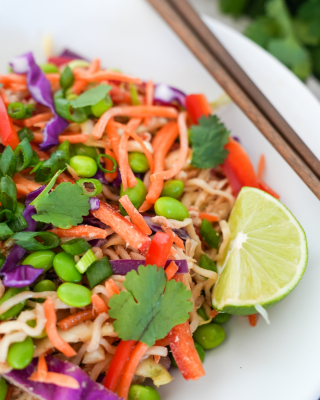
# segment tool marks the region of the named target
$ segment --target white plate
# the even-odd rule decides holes
[[[319,315],[320,293],[319,287],[320,277],[319,259],[320,255],[319,235],[320,205],[318,200],[264,138],[233,104],[220,111],[224,122],[241,141],[256,166],[261,152],[266,156],[266,180],[281,196],[282,200],[296,216],[307,233],[310,254],[309,263],[304,277],[293,293],[269,312],[271,323],[268,327],[261,318],[256,328],[250,328],[247,318],[233,317],[225,326],[227,338],[221,346],[206,353],[205,367],[207,374],[200,382],[184,382],[178,371],[174,371],[175,381],[161,389],[162,399],[171,400],[176,399],[193,400],[197,398],[221,400],[317,400],[320,395],[320,320]],[[0,71],[5,72],[9,61],[13,56],[33,49],[39,62],[44,61],[41,44],[44,35],[49,33],[53,35],[56,53],[66,47],[89,57],[101,57],[104,65],[118,68],[146,79],[168,83],[189,92],[203,92],[213,101],[222,91],[200,64],[148,4],[142,0],[56,0],[52,2],[38,0],[20,1],[2,1],[0,16]],[[205,18],[210,27],[297,132],[320,158],[320,105],[302,83],[272,57],[236,32],[213,20]]]

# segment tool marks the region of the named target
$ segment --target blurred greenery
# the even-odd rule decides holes
[[[268,51],[278,59],[302,80],[305,81],[312,73],[320,80],[320,0],[220,0],[220,8],[223,13],[231,15],[236,18],[242,15],[249,16],[252,20],[244,32],[246,36]]]

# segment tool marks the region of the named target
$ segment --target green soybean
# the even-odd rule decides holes
[[[225,338],[225,333],[223,329],[220,325],[212,323],[204,325],[202,325],[196,329],[196,330],[193,335],[194,340],[202,346],[205,350],[214,348],[215,347],[222,343]]]
[[[150,386],[143,386],[138,384],[134,384],[133,386],[132,384],[129,390],[128,400],[161,400],[161,398],[157,390]]]
[[[56,273],[59,277],[60,278],[64,281],[76,283],[81,281],[82,277],[81,273],[76,269],[76,264],[73,257],[65,252],[61,252],[56,255],[55,256],[53,260],[53,266]]]
[[[26,304],[26,300],[22,302],[17,304],[2,314],[0,316],[0,320],[6,320],[11,318],[17,315],[22,311]],[[5,294],[4,294],[0,300],[0,305],[4,303],[7,300],[22,292],[30,290],[28,286],[25,287],[21,288],[15,288],[13,287],[8,289]]]
[[[8,386],[4,378],[0,377],[0,400],[5,400],[7,394],[8,388]]]
[[[52,266],[53,264],[53,260],[55,256],[54,252],[50,250],[39,250],[41,251],[36,251],[27,256],[23,262],[22,261],[22,265],[30,265],[35,268],[38,269],[44,269],[45,272],[49,270]]]
[[[44,280],[39,282],[34,286],[33,291],[36,292],[52,291],[56,291],[57,289],[55,283],[50,280]],[[45,299],[39,298],[38,299],[34,299],[32,300],[40,303],[42,303],[46,300]]]
[[[183,192],[184,186],[183,182],[179,180],[169,180],[164,183],[163,188],[161,193],[161,197],[169,197],[177,199],[181,196]]]
[[[222,324],[228,321],[231,315],[226,313],[220,313],[217,315],[212,320],[212,322],[219,324]]]
[[[123,187],[122,183],[121,185],[120,192],[120,197],[127,195],[136,209],[139,209],[142,204],[146,198],[147,190],[144,184],[141,180],[137,178],[137,184],[132,188],[127,188],[124,192]],[[122,215],[127,215],[127,214],[123,208],[120,203],[120,210]]]
[[[40,66],[41,70],[45,73],[58,73],[59,71],[56,65],[49,63],[45,64],[40,64]]]
[[[138,173],[143,173],[149,170],[149,163],[145,154],[137,152],[133,152],[129,153],[129,164],[133,172]]]
[[[46,329],[45,327],[42,332],[38,335],[35,336],[31,336],[35,339],[41,339],[46,337],[47,336]],[[36,320],[30,320],[26,322],[27,324],[28,325],[33,328],[36,326]]]
[[[160,197],[156,202],[154,206],[154,209],[157,215],[167,217],[165,218],[172,219],[182,221],[186,218],[189,218],[189,213],[186,207],[179,201],[173,198],[169,197]]]
[[[204,360],[205,354],[205,352],[202,346],[196,342],[194,344],[197,351],[199,355],[201,362],[205,361]]]
[[[70,165],[80,177],[86,177],[88,178],[93,176],[96,174],[98,167],[96,161],[90,157],[82,155],[76,155],[70,159]]]
[[[85,144],[80,143],[79,144],[75,144],[72,146],[74,150],[75,155],[80,155],[89,157],[95,160],[98,154],[96,149],[94,147],[83,145]]]
[[[27,337],[24,341],[14,343],[10,345],[7,357],[7,361],[10,366],[14,369],[19,369],[17,370],[23,369],[29,365],[32,360],[34,351],[34,345],[31,337]]]
[[[205,311],[201,306],[197,311],[198,315],[204,320],[207,321],[208,319],[207,315],[206,315]]]
[[[57,293],[58,297],[65,303],[73,307],[85,307],[91,303],[91,298],[92,294],[90,290],[84,286],[72,283],[64,283],[58,287]]]

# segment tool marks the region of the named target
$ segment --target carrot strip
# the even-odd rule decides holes
[[[9,87],[12,91],[21,92],[26,91],[28,90],[27,85],[23,84],[21,84],[11,83]]]
[[[41,122],[48,122],[53,116],[54,115],[50,112],[46,112],[44,113],[38,114],[34,116],[23,120],[23,125],[26,127],[31,127],[35,124]]]
[[[30,143],[31,148],[37,153],[41,161],[44,160],[46,160],[50,158],[50,155],[47,153],[43,151],[39,150],[38,146],[36,144],[32,143]]]
[[[76,80],[72,87],[72,91],[74,94],[78,94],[83,91],[87,84],[87,81],[79,79],[80,80]],[[93,73],[99,71],[101,67],[100,65],[100,61],[97,57],[96,59],[93,59],[88,69],[88,70],[82,72],[90,73]],[[76,71],[76,70],[77,69],[73,70]]]
[[[116,161],[119,162],[119,152],[120,138],[118,133],[116,124],[118,124],[112,119],[111,118],[106,127],[107,135],[108,136],[111,148],[114,153]]]
[[[253,315],[249,315],[248,318],[249,320],[250,326],[255,327],[257,324],[257,314],[251,314]]]
[[[126,211],[130,217],[132,222],[143,232],[148,235],[152,235],[152,232],[148,225],[145,221],[143,217],[139,212],[134,206],[127,195],[121,197],[119,201]]]
[[[89,310],[81,311],[75,314],[69,316],[61,320],[57,323],[58,327],[62,330],[67,330],[81,323],[86,321],[95,319],[97,317],[98,313],[93,309]]]
[[[25,186],[21,184],[16,184],[17,194],[17,198],[20,198],[25,196],[30,193],[29,189]]]
[[[62,143],[67,140],[72,144],[80,143],[84,143],[88,140],[89,136],[88,134],[76,133],[74,134],[69,134],[61,135],[58,137],[59,143]]]
[[[210,312],[210,318],[213,318],[215,317],[220,313],[214,309]]]
[[[265,169],[265,158],[263,154],[260,157],[258,165],[257,177],[258,179],[262,179],[263,178],[263,174]]]
[[[156,340],[155,345],[156,346],[162,346],[164,347],[169,346],[169,340],[167,336],[165,338]]]
[[[167,281],[171,280],[178,270],[179,269],[175,262],[173,261],[171,261],[171,262],[167,268],[166,268],[165,272],[167,276]]]
[[[154,360],[156,364],[158,364],[160,360],[160,356],[158,355],[154,355]]]
[[[108,225],[131,246],[142,251],[148,247],[150,243],[150,238],[138,229],[135,225],[130,222],[119,213],[112,208],[111,206],[104,202],[100,201],[100,208],[95,211],[91,211],[92,215]]]
[[[181,238],[178,237],[172,230],[173,229],[165,229],[165,232],[169,234],[172,238],[174,243],[180,248],[183,249],[185,248],[184,243]]]
[[[143,118],[149,116],[159,116],[170,118],[177,118],[178,114],[177,110],[173,107],[155,106],[130,106],[122,107],[112,107],[102,115],[93,130],[92,135],[94,138],[99,139],[101,138],[104,132],[106,126],[111,118],[117,116],[138,117]]]
[[[73,178],[69,175],[65,173],[61,173],[57,178],[56,183],[59,184],[65,182],[69,182],[73,184],[75,183],[75,179]]]
[[[30,191],[34,191],[41,187],[42,185],[33,181],[31,181],[23,177],[19,174],[16,173],[13,178],[13,181],[17,184],[23,185],[24,186]]]
[[[38,363],[38,372],[42,371],[43,372],[48,372],[48,369],[46,361],[44,355],[40,355],[42,356],[39,356]]]
[[[55,228],[48,231],[55,234],[59,237],[70,237],[87,238],[91,238],[104,239],[108,236],[107,235],[106,231],[103,229],[87,225],[80,225],[67,229]]]
[[[53,384],[57,386],[64,387],[72,389],[78,389],[81,387],[76,379],[67,375],[54,372],[47,372],[46,374],[42,374],[38,372],[34,372],[28,379],[35,382],[45,383],[49,384]]]
[[[107,292],[108,298],[110,298],[114,295],[116,295],[120,293],[119,289],[113,280],[114,279],[111,279],[105,282],[105,287]]]
[[[116,171],[112,173],[105,173],[105,177],[108,182],[112,182],[115,178],[116,179],[118,173]],[[115,156],[114,152],[110,149],[108,145],[106,145],[105,148],[105,153],[114,159],[116,159]],[[113,166],[112,161],[106,158],[105,161],[105,166],[107,170],[111,170]]]
[[[153,104],[154,92],[154,85],[152,81],[151,80],[147,82],[146,87],[146,105],[152,106],[151,105]],[[150,122],[151,117],[146,117],[144,123],[145,126],[148,126]]]
[[[120,139],[119,148],[119,169],[120,171],[123,188],[124,192],[127,189],[128,185],[128,178],[129,168],[132,171],[130,168],[129,163],[127,149],[128,140],[128,136],[125,132]],[[136,180],[135,183],[137,182]]]
[[[120,382],[118,389],[118,395],[126,400],[127,400],[130,386],[136,369],[143,356],[147,351],[148,347],[145,343],[139,342],[134,349],[131,355],[129,360],[126,365],[122,376]]]
[[[39,132],[33,132],[34,138],[32,141],[34,143],[38,143],[36,144],[42,143],[43,138],[43,134]]]
[[[219,217],[218,215],[208,214],[210,213],[200,212],[199,210],[199,218],[202,219],[206,219],[210,222],[214,222],[219,221]]]
[[[107,80],[111,80],[115,81],[132,83],[137,84],[141,84],[142,82],[140,78],[138,78],[121,73],[113,71],[105,70],[106,71],[91,72],[78,69],[73,70],[76,81],[78,79],[83,80],[88,83],[91,82],[99,82]]]
[[[145,200],[139,209],[139,212],[145,212],[150,209],[153,205],[154,204],[147,202],[149,201]]]
[[[26,76],[12,73],[9,74],[5,75],[0,75],[0,82],[4,84],[5,85],[12,83],[26,84]]]
[[[93,308],[95,312],[99,314],[105,312],[107,313],[108,312],[108,308],[104,301],[102,300],[98,294],[93,294],[91,297],[91,299],[93,304]]]
[[[277,199],[280,199],[280,195],[268,186],[262,179],[258,179],[258,185],[259,189],[260,189],[268,193]]]
[[[152,182],[158,179],[162,179],[167,180],[173,178],[182,168],[187,158],[189,148],[188,145],[188,132],[186,122],[187,112],[183,112],[179,114],[178,121],[179,128],[180,146],[180,151],[178,159],[173,168],[169,170],[152,174],[150,177],[151,182]]]
[[[47,319],[46,326],[46,331],[49,339],[55,348],[65,355],[67,357],[71,357],[76,355],[76,351],[66,342],[59,336],[56,325],[57,321],[57,318],[52,299],[50,297],[46,299],[43,305],[46,319]]]
[[[161,173],[164,169],[164,164],[165,158],[169,150],[176,139],[178,135],[178,125],[176,122],[172,121],[159,130],[155,138],[152,143],[154,150],[155,148],[154,161],[154,174]],[[158,179],[151,183],[148,189],[148,193],[146,197],[146,202],[154,204],[159,197],[161,193],[163,186],[163,179]],[[143,204],[140,209],[140,211],[146,211],[146,205]]]

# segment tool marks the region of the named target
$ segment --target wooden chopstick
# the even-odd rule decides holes
[[[148,0],[164,19],[178,35],[199,60],[203,65],[230,97],[248,117],[260,131],[307,185],[316,196],[320,200],[320,181],[314,173],[305,162],[288,143],[260,110],[253,100],[249,97],[235,80],[226,70],[207,47],[202,42],[187,22],[169,0]]]

